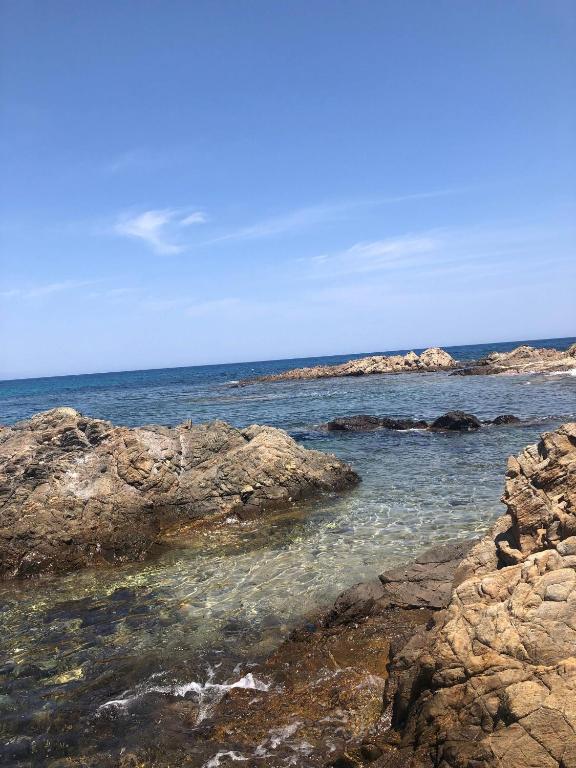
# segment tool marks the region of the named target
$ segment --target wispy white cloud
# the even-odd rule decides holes
[[[181,209],[154,209],[137,214],[124,214],[118,219],[113,228],[114,233],[121,236],[133,238],[142,241],[157,253],[164,255],[177,254],[183,252],[187,246],[178,241],[180,228],[207,222],[207,215],[201,211],[186,212]]]
[[[437,234],[424,234],[408,235],[369,242],[359,242],[344,250],[336,253],[319,255],[308,260],[309,270],[310,275],[321,277],[380,271],[398,266],[405,267],[415,261],[421,261],[423,257],[440,252],[443,242]]]
[[[389,204],[422,199],[432,198],[454,194],[462,190],[450,189],[443,189],[411,194],[371,199],[364,199],[321,204],[300,208],[275,217],[267,218],[248,226],[242,227],[220,236],[214,238],[203,244],[211,244],[233,240],[257,240],[300,231],[304,230],[319,224],[342,220],[349,217],[357,210],[377,207]]]
[[[76,290],[87,286],[91,286],[100,281],[94,280],[64,280],[66,281],[54,282],[32,286],[12,288],[0,291],[0,298],[7,299],[35,299],[40,298],[54,294],[72,290]]]
[[[467,229],[447,228],[423,231],[369,242],[358,242],[343,250],[298,260],[297,273],[301,279],[328,279],[379,272],[387,280],[408,281],[442,276],[469,279],[540,270],[544,264],[551,268],[573,258],[572,249],[567,250],[558,231],[538,229],[529,227],[491,228],[476,227]]]
[[[182,218],[179,223],[181,227],[182,226],[186,227],[192,225],[205,223],[208,221],[208,217],[205,212],[201,211],[196,211]]]

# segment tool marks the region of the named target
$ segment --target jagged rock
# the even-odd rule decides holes
[[[461,411],[451,411],[436,419],[429,428],[434,431],[472,431],[481,428],[481,423],[477,417],[471,414]]]
[[[538,445],[528,446],[517,458],[512,457],[508,460],[506,489],[503,498],[512,522],[512,532],[518,548],[524,556],[539,550],[544,546],[554,546],[563,540],[576,535],[576,426],[568,423],[555,432],[546,434]]]
[[[246,380],[240,383],[247,384],[257,382],[274,382],[292,380],[318,379],[332,377],[358,376],[373,374],[388,374],[395,373],[444,371],[454,369],[457,365],[456,361],[446,352],[439,348],[430,348],[418,355],[411,351],[405,355],[375,355],[351,360],[339,365],[328,365],[294,369],[277,374],[268,375]]]
[[[472,365],[454,371],[453,375],[489,375],[506,373],[510,374],[559,372],[571,370],[576,366],[576,344],[572,344],[566,351],[546,348],[536,348],[526,345],[522,345],[509,352],[494,352],[476,362]]]
[[[491,534],[474,547],[458,569],[455,587],[448,610],[438,615],[434,627],[415,636],[394,659],[385,700],[393,702],[393,726],[402,731],[400,750],[405,766],[445,768],[498,768],[505,763],[508,768],[575,768],[576,759],[576,555],[576,424],[567,424],[556,431],[545,435],[538,445],[527,448],[517,459],[510,459],[504,498],[509,514],[499,520]],[[509,552],[516,552],[520,562],[510,565]]]
[[[189,422],[173,428],[154,426],[131,429],[84,416],[70,408],[57,408],[0,431],[0,574],[6,577],[78,568],[95,562],[131,559],[143,556],[163,534],[195,521],[234,515],[246,517],[322,491],[345,488],[359,479],[349,466],[332,456],[302,448],[282,430],[256,425],[240,431],[223,422],[193,425]]]

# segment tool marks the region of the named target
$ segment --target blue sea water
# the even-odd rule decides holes
[[[0,423],[9,424],[55,406],[73,406],[85,414],[132,426],[155,423],[171,425],[190,418],[196,423],[218,418],[239,426],[262,423],[285,428],[303,445],[334,453],[355,465],[363,482],[350,492],[321,499],[259,522],[224,525],[144,563],[0,586],[0,646],[7,663],[0,670],[2,716],[0,726],[0,754],[16,765],[33,756],[39,766],[65,756],[111,756],[147,741],[152,720],[176,695],[177,687],[205,681],[211,664],[215,681],[225,682],[246,673],[250,663],[273,649],[306,614],[326,604],[348,585],[375,575],[433,543],[485,531],[500,512],[506,458],[566,420],[576,419],[576,376],[568,374],[489,377],[457,377],[445,373],[345,378],[235,386],[236,381],[298,366],[341,362],[353,356],[345,356],[34,379],[0,382]],[[422,432],[325,433],[316,426],[334,417],[361,413],[431,419],[451,409],[464,409],[484,419],[511,412],[524,420],[519,425],[485,428],[475,434],[445,435]],[[576,338],[446,348],[457,359],[470,360],[523,343],[566,349]],[[18,759],[12,744],[30,753]]]

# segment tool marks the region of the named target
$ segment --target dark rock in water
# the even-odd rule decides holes
[[[461,411],[451,411],[436,419],[429,428],[434,431],[473,431],[481,428],[481,423],[477,417],[471,414]]]
[[[383,418],[370,415],[354,415],[356,416],[343,417],[337,418],[327,423],[324,427],[329,431],[370,431],[381,429],[399,430],[400,431],[412,429],[427,429],[428,423],[422,420],[403,419]]]
[[[402,431],[415,429],[419,430],[444,431],[474,431],[478,429],[484,424],[503,425],[520,423],[520,418],[510,414],[505,414],[497,417],[493,420],[480,421],[476,416],[462,411],[451,411],[438,418],[431,424],[423,420],[399,419],[366,415],[356,415],[336,418],[321,426],[328,431],[357,432],[365,432],[383,429]]]
[[[415,429],[427,429],[429,425],[426,421],[422,420],[402,419],[381,418],[381,424],[382,428],[401,431]]]
[[[381,420],[379,417],[367,415],[356,415],[358,416],[343,417],[332,420],[326,424],[327,431],[369,431],[381,428]]]
[[[502,425],[515,424],[521,421],[517,416],[510,414],[504,414],[495,418],[491,423],[494,425]]]
[[[204,424],[184,423],[175,427],[150,426],[130,429],[83,416],[73,408],[57,408],[0,430],[0,576],[10,577],[76,569],[91,564],[140,559],[158,542],[176,539],[184,526],[205,518],[216,519],[231,515],[242,518],[285,507],[294,500],[348,487],[359,479],[352,469],[334,456],[301,447],[282,430],[256,425],[240,430],[220,421]],[[31,470],[42,466],[40,473]]]
[[[455,370],[450,373],[451,376],[475,376],[492,375],[504,372],[505,368],[500,367],[477,364],[472,366]]]

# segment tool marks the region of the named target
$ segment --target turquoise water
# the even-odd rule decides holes
[[[45,765],[68,756],[81,756],[95,765],[114,765],[122,751],[163,738],[151,723],[165,722],[167,741],[194,745],[197,722],[178,728],[169,720],[170,703],[183,697],[210,715],[210,702],[223,692],[214,685],[238,682],[250,686],[250,664],[272,650],[306,614],[328,603],[344,588],[410,556],[431,543],[484,531],[499,512],[506,458],[537,438],[540,433],[576,416],[576,377],[571,374],[499,377],[459,377],[446,374],[416,374],[235,386],[237,380],[300,365],[343,361],[341,357],[0,382],[0,421],[6,424],[58,405],[72,406],[89,415],[128,425],[223,419],[239,426],[260,422],[285,428],[304,445],[333,453],[351,462],[364,479],[359,487],[340,496],[323,498],[264,521],[223,525],[145,563],[0,586],[0,744],[0,755],[8,765]],[[475,434],[445,435],[421,432],[325,433],[315,427],[333,417],[360,413],[430,419],[457,407],[487,419],[508,412],[522,417],[522,425],[486,428]],[[495,349],[508,349],[520,342],[448,349],[458,359],[473,359]],[[575,339],[538,341],[539,345],[567,348]]]

